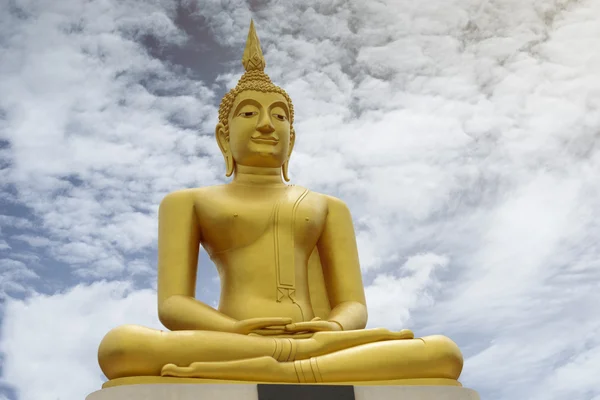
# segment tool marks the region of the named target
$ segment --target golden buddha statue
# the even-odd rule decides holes
[[[367,309],[351,215],[345,204],[338,199],[287,184],[289,160],[296,140],[292,102],[284,90],[274,85],[264,72],[265,62],[252,22],[242,62],[246,71],[235,88],[225,95],[220,105],[216,139],[226,163],[227,176],[233,175],[233,182],[223,185],[177,191],[166,195],[159,208],[158,257],[158,316],[169,332],[129,325],[114,328],[103,338],[98,351],[99,365],[109,380],[103,387],[150,382],[240,382],[457,385],[463,362],[462,355],[455,343],[443,336],[416,338],[410,330],[366,329]],[[217,267],[221,281],[221,295],[218,310],[194,299],[198,256],[201,243]]]

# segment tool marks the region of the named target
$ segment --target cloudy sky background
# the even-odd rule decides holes
[[[600,2],[596,0],[391,0],[368,1],[184,0],[0,0],[0,400],[79,400],[100,387],[104,379],[95,359],[98,343],[110,328],[128,322],[159,328],[155,300],[157,209],[162,196],[175,189],[225,183],[223,162],[213,137],[219,100],[242,74],[241,58],[250,18],[254,17],[272,80],[286,89],[295,103],[297,142],[290,168],[292,182],[344,199],[353,213],[369,304],[371,327],[411,328],[420,336],[441,332],[455,339],[467,358],[461,381],[488,399],[600,399],[600,222]],[[219,291],[213,266],[204,253],[200,260],[197,297],[214,305]]]

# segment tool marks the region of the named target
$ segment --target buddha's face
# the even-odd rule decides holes
[[[291,135],[291,128],[289,118],[289,108],[285,97],[278,93],[251,91],[242,91],[235,99],[228,119],[229,131],[228,141],[222,126],[217,125],[217,139],[224,154],[229,151],[237,165],[241,165],[253,167],[281,167],[288,158],[292,149],[294,139]]]

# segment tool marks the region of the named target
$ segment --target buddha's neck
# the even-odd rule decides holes
[[[240,165],[236,165],[234,176],[232,183],[237,184],[263,186],[286,186],[282,179],[281,168],[253,167]]]

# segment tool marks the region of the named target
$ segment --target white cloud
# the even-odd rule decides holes
[[[36,247],[46,247],[52,245],[53,241],[48,238],[43,236],[25,235],[15,235],[10,238],[16,240],[22,241],[26,242],[29,246]]]
[[[26,229],[32,227],[31,221],[30,221],[25,218],[18,217],[9,215],[0,215],[0,223],[1,223],[0,227],[14,227],[22,229]]]
[[[367,303],[369,308],[369,327],[385,327],[389,329],[406,329],[410,321],[410,311],[420,306],[432,306],[434,293],[439,285],[435,276],[435,270],[445,268],[448,264],[448,258],[434,254],[428,253],[410,257],[399,269],[404,276],[395,276],[388,274],[380,274],[376,276],[372,284],[366,288]]]
[[[29,268],[21,261],[10,258],[0,258],[0,301],[5,299],[9,295],[20,295],[32,293],[32,287],[25,283],[40,278],[37,274]]]
[[[105,379],[96,361],[98,346],[104,334],[116,326],[127,323],[133,323],[157,329],[161,327],[156,315],[156,293],[151,290],[132,290],[131,284],[122,282],[98,282],[89,286],[79,285],[63,293],[47,296],[36,294],[23,301],[11,300],[5,305],[0,347],[4,354],[3,381],[17,388],[19,399],[28,400],[49,398],[54,399],[82,399],[93,391],[99,390]]]
[[[5,111],[6,119],[1,136],[9,140],[13,163],[8,169],[8,181],[16,185],[19,201],[32,209],[53,241],[52,254],[65,263],[82,263],[96,261],[101,253],[139,252],[152,244],[155,237],[155,219],[156,205],[165,193],[178,187],[195,185],[198,179],[214,180],[218,168],[212,167],[212,156],[205,160],[199,156],[191,163],[185,160],[185,154],[193,155],[202,144],[196,131],[171,125],[170,118],[205,130],[207,121],[212,122],[216,114],[211,91],[206,86],[170,69],[169,65],[149,56],[146,51],[135,39],[150,34],[163,44],[180,43],[186,36],[173,25],[175,2],[125,2],[115,3],[74,1],[46,5],[14,4],[14,12],[3,14],[4,59],[0,81],[0,90],[11,95],[2,97],[0,107]],[[112,267],[94,272],[99,276],[114,276],[125,269]],[[176,94],[156,95],[166,90]],[[206,149],[205,153],[216,153],[215,149]],[[144,88],[141,83],[143,79],[149,82]],[[20,19],[15,16],[19,13],[26,16]],[[7,223],[18,223],[5,218]]]

